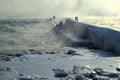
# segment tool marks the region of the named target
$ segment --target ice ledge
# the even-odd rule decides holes
[[[73,42],[81,42],[80,39],[87,40],[87,42],[89,45],[88,40],[91,44],[92,42],[92,46],[95,48],[102,49],[109,51],[113,51],[119,53],[120,53],[120,32],[118,31],[113,30],[111,29],[100,27],[99,27],[92,25],[87,24],[79,22],[77,22],[71,19],[63,19],[65,20],[61,20],[61,22],[55,26],[54,30],[57,35],[59,38],[60,40],[60,38],[64,41],[66,42],[66,40],[69,40],[67,39],[71,40],[70,42],[72,43]],[[68,42],[70,41],[67,41]]]

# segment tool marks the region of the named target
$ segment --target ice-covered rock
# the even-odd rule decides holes
[[[91,80],[87,78],[82,75],[77,75],[75,78],[75,80]]]
[[[65,77],[69,74],[63,69],[53,69],[53,70],[55,73],[55,77]]]
[[[20,57],[25,55],[28,54],[26,51],[22,51],[22,52],[17,53],[16,52],[15,57]]]
[[[120,32],[118,31],[113,30],[111,29],[99,27],[83,23],[79,22],[76,22],[71,19],[65,19],[67,20],[63,20],[58,24],[56,26],[54,29],[54,30],[56,34],[58,39],[60,39],[66,43],[63,44],[67,44],[68,40],[68,39],[72,41],[70,41],[71,43],[72,44],[74,42],[80,42],[82,38],[83,40],[85,45],[90,44],[95,48],[102,49],[109,51],[112,51],[120,53],[120,42],[119,44],[120,38]],[[86,43],[85,40],[88,40]],[[69,45],[70,43],[68,43]]]
[[[3,58],[2,56],[2,60],[7,61],[12,61],[12,58],[9,56],[4,56]]]
[[[81,53],[74,50],[69,50],[66,54],[74,56],[74,55],[85,56],[81,54]]]
[[[119,73],[109,72],[99,68],[95,68],[94,71],[99,75],[105,76],[111,78],[118,78],[119,77]]]
[[[56,54],[56,52],[44,52],[47,54]]]
[[[73,72],[73,74],[78,74],[79,72],[79,66],[75,65],[74,65],[72,70]]]
[[[19,78],[19,80],[35,80],[32,78]]]
[[[117,67],[116,70],[119,71],[120,71],[120,67]]]

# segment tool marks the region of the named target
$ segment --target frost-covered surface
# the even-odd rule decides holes
[[[119,48],[120,50],[120,42],[119,44],[120,38],[120,32],[115,30],[101,27],[99,27],[87,24],[79,22],[76,22],[70,19],[66,19],[64,22],[64,20],[57,25],[55,29],[55,33],[58,35],[60,35],[63,40],[71,39],[73,41],[78,41],[79,43],[80,39],[80,38],[86,40],[88,40],[92,43],[93,47],[106,50],[110,51],[114,51],[119,53],[120,52]]]
[[[76,74],[72,74],[72,70],[74,65],[76,65],[80,67],[88,68],[88,70],[87,69],[84,71],[79,68],[78,73],[80,74],[81,73],[91,72],[93,70],[89,70],[89,69],[100,68],[101,68],[110,72],[117,72],[115,68],[119,66],[119,62],[116,61],[120,59],[116,57],[112,57],[114,56],[109,54],[111,53],[107,53],[103,51],[91,50],[84,49],[82,48],[78,50],[79,49],[65,48],[64,49],[56,51],[54,49],[55,54],[48,54],[50,51],[47,52],[47,55],[45,51],[38,51],[44,53],[42,54],[31,54],[28,50],[27,53],[29,53],[19,57],[16,57],[12,58],[12,61],[0,61],[0,80],[17,80],[22,77],[31,78],[33,78],[35,80],[43,80],[39,78],[48,78],[50,80],[60,80],[60,78],[58,78],[54,77],[55,73],[54,74],[53,69],[58,69],[56,68],[63,69],[67,72],[70,72],[69,76],[74,77],[79,74]],[[72,55],[64,54],[70,49],[77,51],[80,55]],[[13,53],[14,54],[15,54],[14,50]],[[7,67],[7,70],[3,70],[6,69]],[[66,77],[65,77],[63,78],[68,78]],[[113,78],[112,80],[114,80]]]

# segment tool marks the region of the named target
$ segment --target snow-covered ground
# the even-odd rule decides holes
[[[31,54],[28,50],[27,53],[29,54],[24,54],[23,56],[17,57],[12,58],[12,61],[0,61],[0,79],[3,80],[19,80],[19,78],[33,78],[35,80],[43,80],[43,79],[40,78],[48,78],[44,80],[48,80],[60,80],[61,78],[56,78],[54,75],[56,74],[53,71],[53,69],[63,69],[67,72],[70,73],[69,76],[74,78],[75,76],[80,74],[83,73],[92,72],[94,68],[99,68],[103,69],[107,71],[116,73],[116,67],[118,67],[120,65],[118,60],[120,59],[118,57],[114,57],[109,53],[103,51],[97,50],[90,50],[82,48],[78,49],[70,48],[64,48],[66,49],[58,50],[54,50],[55,54],[48,54],[52,51],[45,52],[39,51],[37,52],[42,52],[42,55],[41,53],[35,54]],[[63,53],[67,53],[69,49],[77,51],[80,55],[73,55],[65,54]],[[78,69],[76,74],[72,73],[73,67],[74,65],[79,66],[79,69]],[[87,69],[85,71],[80,69],[82,68],[82,67]],[[69,77],[65,77],[62,79],[66,79],[65,80]],[[15,55],[14,51],[13,52]],[[116,78],[114,79],[116,80]],[[114,80],[113,78],[112,80]],[[92,70],[89,70],[90,69]]]

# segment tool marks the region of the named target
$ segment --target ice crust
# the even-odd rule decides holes
[[[100,27],[96,26],[83,23],[74,21],[75,20],[69,19],[65,19],[63,20],[58,24],[56,25],[55,30],[54,28],[56,34],[60,36],[58,37],[64,39],[62,40],[66,40],[70,39],[72,43],[72,41],[77,41],[79,42],[82,38],[84,40],[88,40],[93,44],[91,45],[95,48],[102,49],[109,51],[114,51],[120,53],[120,32],[118,31],[114,31],[116,30]],[[68,40],[67,42],[69,42]]]

